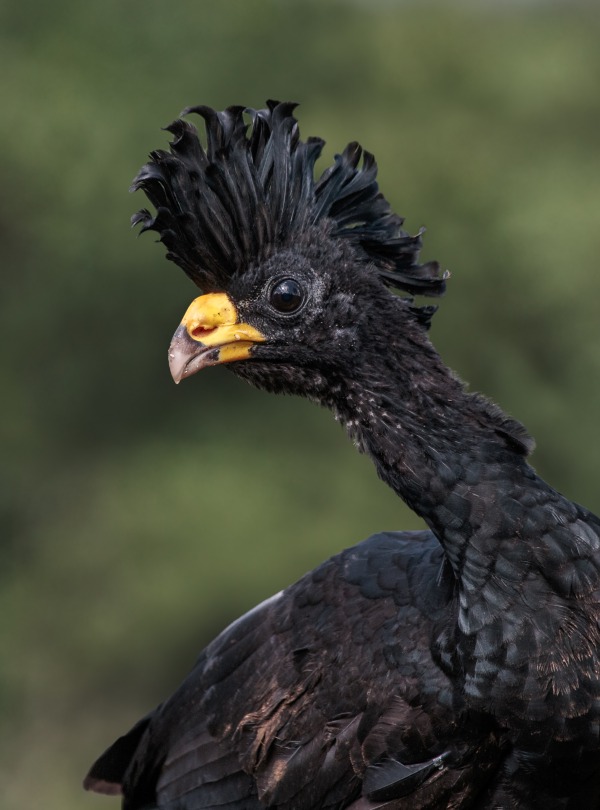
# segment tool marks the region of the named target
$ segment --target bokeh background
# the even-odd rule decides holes
[[[419,522],[381,483],[327,414],[303,402],[258,394],[223,369],[212,369],[175,388],[168,373],[165,348],[195,290],[149,235],[137,240],[127,219],[145,200],[127,195],[128,184],[150,150],[168,143],[163,127],[187,104],[260,106],[269,97],[298,100],[302,134],[327,138],[326,160],[355,138],[378,156],[381,187],[412,230],[427,225],[424,258],[437,258],[454,273],[431,334],[446,359],[474,388],[482,390],[527,425],[539,441],[533,463],[556,487],[599,512],[600,322],[600,14],[594,2],[343,2],[339,0],[177,0],[129,0],[26,2],[0,4],[0,140],[1,352],[0,551],[0,807],[11,810],[33,807],[57,810],[117,807],[117,802],[80,792],[80,780],[99,751],[176,686],[203,645],[227,622],[338,550],[382,529],[419,527]]]

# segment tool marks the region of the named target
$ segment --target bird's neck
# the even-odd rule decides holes
[[[359,380],[350,385],[334,409],[358,447],[373,459],[379,476],[418,514],[423,518],[439,539],[458,579],[462,581],[468,545],[484,537],[489,544],[501,525],[504,536],[518,533],[518,525],[511,526],[511,510],[506,508],[515,492],[542,484],[526,461],[529,438],[522,427],[480,396],[468,393],[432,350],[425,374],[405,375],[399,386],[393,370],[389,368],[365,382]]]
[[[431,644],[437,658],[457,679],[471,709],[493,714],[520,734],[561,734],[563,739],[587,738],[597,745],[600,707],[596,652],[600,643],[600,521],[562,496],[537,476],[525,459],[532,443],[522,427],[480,396],[469,394],[426,344],[424,351],[430,353],[418,374],[405,354],[393,353],[399,361],[371,359],[371,366],[353,380],[332,407],[360,449],[371,455],[380,476],[427,523],[439,540],[453,572],[455,598],[442,627],[437,628]],[[544,709],[532,720],[531,704]]]

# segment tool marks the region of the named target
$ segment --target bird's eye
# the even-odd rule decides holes
[[[299,309],[304,300],[304,293],[301,285],[294,279],[288,278],[279,282],[271,289],[269,297],[270,303],[278,312],[285,313],[292,313]]]

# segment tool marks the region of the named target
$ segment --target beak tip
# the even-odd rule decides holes
[[[183,378],[184,374],[184,367],[181,366],[181,363],[177,363],[177,364],[169,362],[171,376],[175,384],[178,385]],[[169,357],[169,361],[171,361],[171,357]]]
[[[179,384],[182,379],[186,376],[186,369],[189,362],[194,356],[194,351],[197,347],[191,346],[184,329],[180,327],[176,332],[168,351],[168,360],[170,372],[175,384]]]

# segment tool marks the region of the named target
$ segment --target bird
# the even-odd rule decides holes
[[[200,289],[176,330],[169,349],[170,370],[175,383],[218,364],[261,390],[302,396],[331,411],[360,452],[370,457],[380,478],[425,522],[425,530],[378,533],[348,548],[232,623],[201,652],[191,672],[173,694],[109,747],[92,766],[83,784],[89,790],[122,797],[123,810],[262,810],[339,810],[600,808],[600,519],[539,478],[528,459],[535,444],[525,428],[484,396],[471,391],[445,364],[428,338],[435,306],[415,302],[418,296],[440,297],[449,277],[437,261],[420,262],[423,233],[409,234],[380,189],[374,156],[352,141],[319,176],[315,169],[325,141],[315,136],[302,140],[293,102],[268,101],[265,109],[190,107],[166,128],[172,136],[169,148],[153,151],[131,187],[144,192],[152,207],[135,213],[132,224],[157,233],[168,255]],[[187,117],[193,113],[203,120],[203,137]]]

